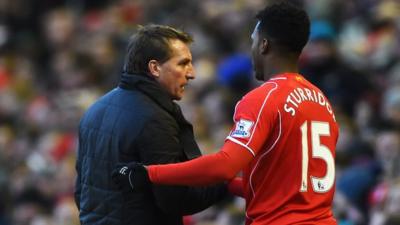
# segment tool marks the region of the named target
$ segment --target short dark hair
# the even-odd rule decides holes
[[[151,25],[141,26],[134,35],[133,35],[128,44],[127,54],[125,59],[124,72],[131,73],[148,73],[148,62],[151,60],[156,60],[162,63],[166,61],[171,57],[170,40],[178,39],[187,44],[193,43],[193,38],[188,34],[182,31],[169,26],[164,25],[160,25],[150,24]]]
[[[280,1],[268,5],[255,16],[260,21],[258,33],[270,41],[277,44],[281,49],[300,54],[308,40],[310,32],[310,21],[306,12],[302,9],[286,1]]]

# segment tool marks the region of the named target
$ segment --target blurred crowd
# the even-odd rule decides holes
[[[204,154],[219,150],[232,125],[232,116],[235,104],[246,92],[260,84],[253,79],[250,53],[250,34],[256,22],[254,16],[269,0],[130,0],[0,0],[0,225],[79,225],[77,209],[73,199],[78,122],[83,113],[94,100],[117,85],[128,40],[139,24],[157,23],[175,26],[192,34],[196,40],[192,47],[196,74],[196,78],[187,89],[186,95],[180,103],[186,116],[194,125],[196,137]],[[340,128],[336,161],[337,189],[334,201],[334,212],[340,225],[400,225],[400,2],[395,0],[292,0],[306,8],[312,20],[310,40],[301,57],[301,70],[305,77],[321,88],[332,102]],[[243,225],[244,201],[238,198],[231,198],[201,213],[185,218],[187,225]]]

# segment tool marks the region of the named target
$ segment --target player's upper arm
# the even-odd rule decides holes
[[[241,101],[239,101],[235,109],[234,118],[234,125],[227,139],[240,145],[254,156],[262,149],[273,130],[279,120],[278,116],[279,113],[273,99],[274,97],[275,85],[269,84],[265,84],[270,86],[261,89],[259,88],[245,96]]]

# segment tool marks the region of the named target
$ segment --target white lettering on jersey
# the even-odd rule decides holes
[[[246,138],[250,136],[250,131],[254,123],[255,122],[243,119],[240,119],[237,123],[236,121],[236,126],[235,130],[231,132],[230,136],[235,137],[242,138]]]
[[[285,112],[290,113],[290,115],[295,116],[296,112],[296,109],[305,101],[311,101],[316,103],[326,108],[326,109],[330,115],[332,115],[334,121],[336,121],[335,116],[333,113],[331,105],[328,102],[325,97],[321,92],[317,92],[314,90],[310,91],[310,89],[304,88],[295,88],[287,95],[286,102],[283,107]]]

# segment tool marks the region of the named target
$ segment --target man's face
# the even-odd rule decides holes
[[[255,27],[252,34],[251,35],[252,43],[251,50],[253,66],[253,71],[254,69],[256,79],[258,80],[262,80],[264,79],[263,68],[262,59],[259,47],[260,44],[259,29],[260,22],[258,22]]]
[[[185,90],[185,86],[187,85],[189,80],[195,78],[194,69],[192,63],[192,56],[188,45],[183,42],[179,40],[170,40],[171,57],[164,63],[160,64],[160,73],[157,79],[159,83],[163,86],[174,100],[180,100],[183,96]]]

